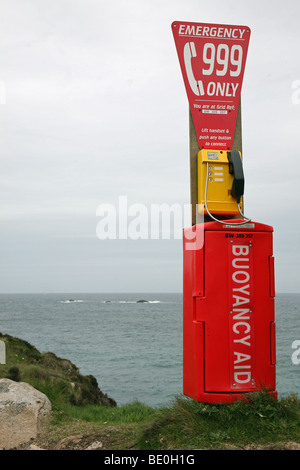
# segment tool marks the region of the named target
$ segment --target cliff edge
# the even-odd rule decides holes
[[[6,364],[0,364],[0,379],[5,378],[18,382],[24,382],[28,383],[48,397],[50,401],[55,403],[56,401],[78,405],[94,404],[106,406],[117,406],[116,401],[102,392],[98,385],[96,378],[91,375],[84,376],[80,372],[77,366],[73,364],[70,360],[61,358],[51,352],[41,353],[32,345],[26,341],[9,335],[0,333],[0,340],[5,342],[6,348]]]

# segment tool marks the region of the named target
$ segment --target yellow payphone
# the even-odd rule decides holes
[[[212,216],[212,214],[225,215],[233,215],[240,214],[244,219],[243,210],[244,179],[241,152],[235,151],[224,151],[203,149],[198,152],[198,210]]]

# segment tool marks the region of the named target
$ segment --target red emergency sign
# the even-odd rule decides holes
[[[202,402],[231,402],[252,391],[267,389],[276,396],[275,385],[275,361],[274,276],[274,261],[272,247],[272,227],[254,222],[237,228],[228,221],[228,225],[222,225],[216,222],[209,222],[184,229],[183,238],[184,255],[183,272],[184,277],[183,286],[183,394]],[[239,222],[235,218],[233,223]]]
[[[241,26],[195,23],[176,21],[172,23],[173,34],[191,111],[200,148],[223,150],[232,149],[233,140],[241,91],[250,35],[250,28],[246,26]]]

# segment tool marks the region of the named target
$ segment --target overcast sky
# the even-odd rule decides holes
[[[186,204],[190,203],[188,105],[170,24],[175,20],[211,23],[246,25],[252,28],[242,92],[243,156],[244,161],[246,214],[254,220],[274,226],[276,292],[300,292],[299,267],[300,137],[300,70],[299,61],[300,39],[300,4],[298,0],[275,1],[263,0],[217,0],[210,2],[190,0],[0,0],[0,77],[2,93],[0,109],[0,245],[1,255],[0,292],[180,292],[182,288],[182,240],[100,240],[96,237],[97,207],[104,202],[118,206],[119,196],[127,196],[129,204],[173,203]]]

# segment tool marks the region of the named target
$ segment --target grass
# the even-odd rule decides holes
[[[0,334],[0,339],[6,343],[6,364],[0,366],[0,378],[9,378],[15,381],[22,381],[30,384],[35,388],[48,396],[52,404],[54,410],[59,410],[69,404],[80,405],[97,404],[101,404],[109,406],[115,406],[116,402],[101,391],[98,386],[97,381],[93,375],[83,376],[77,367],[71,361],[57,357],[54,353],[49,352],[41,353],[36,348],[26,341],[7,335]]]
[[[59,424],[61,422],[68,420],[80,420],[92,423],[113,424],[143,423],[153,417],[157,412],[154,408],[144,405],[138,402],[134,402],[123,406],[109,407],[94,405],[79,406],[69,405],[65,406],[54,415],[55,423]]]
[[[56,444],[69,436],[81,436],[85,444],[94,442],[100,440],[104,445],[104,449],[118,450],[139,449],[138,442],[147,426],[151,424],[153,417],[159,412],[151,407],[142,404],[138,402],[134,402],[123,406],[110,407],[99,405],[90,405],[78,406],[69,404],[64,406],[59,411],[58,407],[53,413],[52,421],[48,427],[46,440],[42,437],[41,444],[42,448],[55,449]],[[66,449],[78,450],[71,447]]]
[[[248,402],[239,401],[233,404],[220,405],[204,404],[185,398],[176,398],[171,406],[161,410],[150,425],[144,432],[139,441],[139,447],[145,449],[212,449],[245,448],[249,446],[273,446],[284,441],[291,441],[300,442],[300,403],[298,399],[292,396],[286,399],[274,400],[272,396],[264,392],[253,394]]]
[[[276,449],[286,448],[290,442],[300,450],[300,400],[293,396],[277,400],[265,392],[252,393],[248,402],[239,401],[232,404],[204,404],[185,397],[176,397],[170,405],[163,408],[156,409],[136,402],[124,406],[110,407],[91,405],[79,406],[69,405],[60,410],[56,410],[53,415],[52,429],[60,432],[60,438],[72,434],[86,434],[91,433],[105,435],[106,430],[113,431],[114,438],[107,443],[108,449],[160,450],[231,449],[255,449],[259,448]]]
[[[92,376],[82,376],[76,366],[67,360],[56,357],[53,353],[42,353],[25,341],[0,333],[0,339],[5,341],[7,346],[7,364],[0,367],[0,378],[7,377],[17,381],[26,381],[49,397],[53,411],[52,420],[41,443],[43,448],[52,449],[63,439],[73,435],[81,436],[82,450],[86,444],[101,440],[104,449],[163,450],[223,449],[253,449],[262,447],[272,449],[285,448],[291,441],[300,450],[300,400],[293,396],[276,400],[266,392],[251,393],[247,402],[239,401],[232,404],[203,404],[182,396],[177,397],[167,406],[158,409],[136,402],[117,407],[114,400],[104,395],[98,387],[96,379]]]

